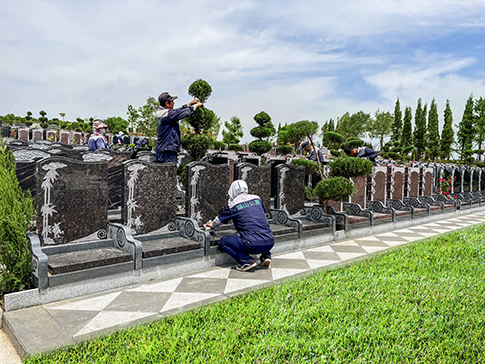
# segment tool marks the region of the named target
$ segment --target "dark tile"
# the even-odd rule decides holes
[[[104,310],[107,311],[119,311],[142,312],[159,312],[163,307],[170,297],[171,293],[164,293],[124,291],[107,306]]]
[[[226,284],[226,279],[198,278],[193,278],[185,277],[175,290],[175,292],[200,293],[217,293],[221,294],[225,292],[224,291]]]
[[[271,264],[271,268],[277,268],[298,269],[310,269],[310,267],[305,259],[289,259],[283,258],[283,259],[275,257],[274,257]]]
[[[72,310],[58,310],[52,309],[47,311],[62,328],[72,336],[73,336],[80,330],[100,312],[96,311]]]
[[[366,251],[359,246],[344,245],[340,245],[330,244],[331,247],[335,252],[340,253],[367,253]]]

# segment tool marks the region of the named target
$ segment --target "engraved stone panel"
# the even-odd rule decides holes
[[[354,177],[350,179],[355,186],[356,188],[356,192],[354,195],[350,196],[350,202],[359,204],[362,208],[366,208],[366,193],[367,177],[365,176],[360,176],[358,177]]]
[[[52,129],[48,129],[47,131],[46,129],[46,140],[54,142],[58,141],[57,140],[57,131]]]
[[[392,199],[395,199],[402,200],[404,196],[404,177],[405,167],[401,166],[397,166],[393,165],[392,167],[391,165],[392,188],[391,195]]]
[[[97,232],[99,237],[105,237],[108,222],[107,217],[107,162],[93,163],[87,163],[59,157],[53,157],[38,161],[36,166],[38,203],[37,216],[37,227],[42,245],[64,244],[90,235]]]
[[[294,214],[303,209],[305,197],[305,171],[304,167],[287,165],[288,164],[282,164],[276,167],[277,179],[275,203],[276,210],[277,209],[288,211],[290,214]]]
[[[270,212],[271,206],[271,166],[269,165],[260,166],[250,163],[241,163],[235,166],[235,179],[238,180],[240,179],[245,181],[248,185],[249,194],[254,194],[260,197],[267,212]]]
[[[227,204],[228,198],[227,193],[230,186],[229,181],[229,169],[228,165],[216,165],[205,162],[192,162],[186,165],[186,202],[185,212],[186,216],[195,220],[201,225],[216,217],[222,208]]]
[[[37,142],[35,141],[42,140],[43,140],[44,134],[44,130],[40,128],[34,128],[36,129],[32,129],[32,141]]]
[[[373,185],[373,192],[374,190],[372,201],[379,201],[385,204],[386,202],[387,180],[387,166],[378,166],[374,168]]]
[[[175,164],[150,163],[138,160],[131,160],[123,162],[123,178],[122,223],[131,228],[134,234],[143,234],[160,229],[170,223],[175,223],[176,215],[176,206],[175,202],[176,190],[176,168]]]
[[[82,137],[82,133],[80,132],[74,131],[76,132],[72,132],[71,140],[71,144],[73,144],[80,145],[81,143]]]
[[[29,141],[29,129],[27,128],[19,128],[18,131],[18,139],[24,141]]]
[[[66,144],[70,144],[71,134],[69,130],[60,130],[59,135],[59,139],[61,143]]]

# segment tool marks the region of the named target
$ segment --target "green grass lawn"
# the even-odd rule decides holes
[[[146,325],[129,329],[41,356],[27,359],[25,363],[328,363],[476,363],[485,361],[485,246],[483,241],[485,225],[459,231],[396,249],[392,251],[346,267],[324,271],[302,279],[288,282]]]

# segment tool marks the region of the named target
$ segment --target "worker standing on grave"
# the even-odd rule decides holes
[[[370,148],[366,147],[348,147],[344,149],[344,151],[348,156],[353,157],[366,158],[368,159],[375,164],[376,164],[376,157],[378,156],[378,152],[377,152]]]
[[[320,162],[323,162],[324,158],[322,153],[320,149],[319,148],[315,146],[315,149],[314,151],[309,141],[306,141],[302,143],[302,147],[306,152],[310,152],[310,153],[307,158],[307,159],[317,162],[317,157],[315,156],[318,155],[318,157]],[[316,149],[317,154],[314,153]]]
[[[180,130],[179,121],[193,114],[197,108],[204,105],[197,99],[195,99],[188,103],[177,109],[174,109],[174,101],[179,97],[175,96],[171,96],[168,92],[162,92],[158,98],[160,106],[156,113],[156,125],[158,137],[158,141],[156,147],[156,157],[158,162],[163,163],[177,163],[177,156],[180,146]]]
[[[248,254],[260,254],[260,266],[268,268],[271,263],[271,250],[274,245],[274,237],[267,220],[264,206],[259,196],[248,194],[248,187],[246,182],[242,180],[236,180],[231,185],[228,192],[229,198],[228,203],[222,211],[213,221],[209,221],[206,225],[206,230],[211,230],[215,229],[222,224],[227,224],[231,219],[237,231],[237,236],[224,236],[218,242],[220,250],[228,254],[236,260],[239,265],[235,268],[240,271],[247,271],[257,266],[256,261]]]
[[[100,149],[104,149],[108,147],[108,141],[104,135],[108,127],[102,120],[97,119],[93,123],[93,132],[90,137],[88,141],[88,145],[89,151],[94,151]]]

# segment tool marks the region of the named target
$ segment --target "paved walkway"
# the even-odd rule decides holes
[[[271,268],[258,268],[248,272],[238,272],[232,267],[217,267],[168,279],[163,279],[92,295],[5,313],[19,343],[27,354],[31,354],[73,344],[77,342],[125,327],[162,318],[180,312],[213,302],[226,299],[250,290],[257,289],[285,279],[307,274],[320,269],[349,263],[354,260],[401,245],[473,225],[485,222],[485,212],[477,212],[470,214],[389,232],[316,246],[292,252],[274,255]]]

